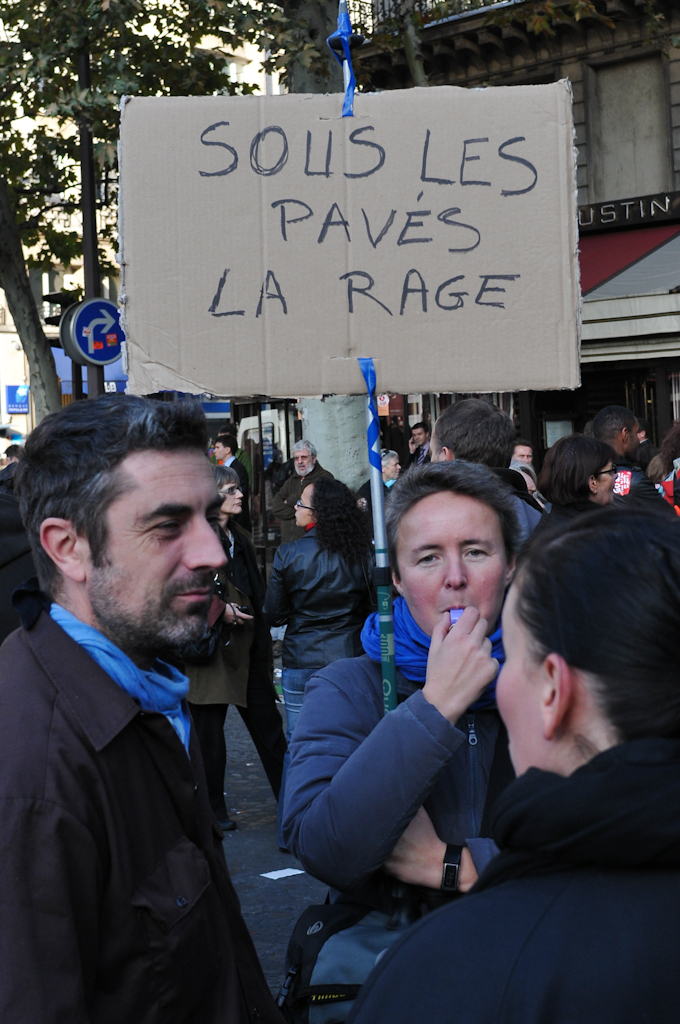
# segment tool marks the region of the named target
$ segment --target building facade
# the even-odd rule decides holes
[[[642,0],[606,0],[606,21],[595,17],[554,19],[551,34],[532,35],[515,12],[522,12],[522,3],[473,10],[425,25],[420,34],[422,56],[429,83],[474,88],[537,84],[568,79],[572,84],[577,168],[583,320],[581,359],[582,386],[574,392],[521,392],[509,398],[521,435],[530,437],[539,452],[564,433],[580,430],[604,404],[623,404],[649,419],[657,442],[680,415],[680,51],[666,43],[673,33],[680,33],[680,1],[665,4],[664,36],[650,34],[650,21]],[[397,48],[390,52],[369,44],[361,51],[361,65],[375,88],[405,88],[411,83],[404,53]],[[378,27],[384,5],[372,8],[374,28]]]

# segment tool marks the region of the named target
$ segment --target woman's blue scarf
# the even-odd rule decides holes
[[[412,616],[404,598],[400,596],[393,602],[393,619],[395,654],[396,665],[407,679],[421,684],[425,683],[430,641],[430,637],[422,631]],[[378,613],[374,612],[368,617],[364,625],[361,635],[362,646],[367,655],[374,660],[380,662],[380,638]],[[469,711],[476,711],[496,706],[496,678],[485,689],[478,700],[470,707]],[[489,638],[492,643],[492,655],[502,667],[505,660],[501,625]]]
[[[189,748],[190,720],[185,700],[189,686],[189,679],[172,666],[158,659],[149,671],[143,670],[100,632],[94,628],[84,623],[60,605],[52,602],[50,616],[71,638],[85,648],[92,658],[145,710],[162,713],[174,728],[188,753]]]

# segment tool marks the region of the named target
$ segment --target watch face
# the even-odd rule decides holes
[[[441,890],[453,892],[457,890],[457,886],[458,872],[459,868],[458,864],[445,864],[444,867]]]

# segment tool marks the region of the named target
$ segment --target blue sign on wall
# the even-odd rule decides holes
[[[105,299],[92,299],[79,304],[70,321],[70,350],[66,352],[81,363],[104,366],[115,361],[121,356],[121,346],[124,336],[120,323],[118,307],[115,303]]]
[[[30,390],[28,385],[6,385],[6,397],[7,415],[13,415],[17,414],[26,415],[29,413],[29,392]]]

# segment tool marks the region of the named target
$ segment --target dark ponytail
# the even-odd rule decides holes
[[[680,523],[660,514],[629,509],[606,509],[596,516],[580,516],[565,532],[530,546],[521,561],[517,577],[517,614],[532,638],[536,654],[541,658],[552,652],[558,653],[572,666],[593,675],[594,695],[605,717],[614,726],[623,741],[644,737],[680,737]]]

